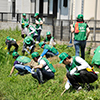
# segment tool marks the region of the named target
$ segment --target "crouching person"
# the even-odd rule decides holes
[[[45,42],[40,42],[39,45],[42,49],[44,49],[41,55],[42,58],[45,54],[46,56],[46,58],[57,56],[59,54],[58,50],[54,47],[50,45],[43,43]]]
[[[11,53],[10,52],[10,48],[13,46],[16,48],[13,50],[17,52],[18,48],[18,45],[15,39],[14,39],[9,36],[7,36],[5,43],[6,43],[8,51],[7,54]]]
[[[30,66],[26,64],[28,64],[33,65],[33,64],[30,64],[33,63],[33,61],[29,58],[24,56],[20,56],[17,52],[13,52],[12,54],[14,59],[15,59],[15,61],[10,73],[10,77],[14,71],[14,69],[18,70],[18,74],[17,72],[16,75],[20,74],[21,75],[28,74],[26,73],[31,73],[31,68],[34,66]]]
[[[44,83],[45,80],[48,80],[54,78],[55,69],[54,68],[52,64],[45,58],[40,57],[40,56],[37,52],[33,52],[31,55],[34,61],[37,62],[38,62],[38,66],[36,66],[33,68],[37,70],[36,71],[34,74],[31,75],[38,80],[39,84]]]
[[[72,85],[75,89],[79,91],[80,89],[81,91],[82,87],[79,83],[83,83],[84,85],[86,82],[89,90],[89,83],[92,83],[98,79],[98,76],[97,75],[91,67],[85,60],[78,56],[74,56],[72,57],[66,53],[61,53],[59,56],[59,57],[61,61],[58,63],[62,63],[66,65],[66,69],[69,71],[66,75]]]

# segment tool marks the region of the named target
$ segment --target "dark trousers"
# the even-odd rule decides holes
[[[9,53],[10,51],[10,49],[12,45],[15,47],[15,51],[17,52],[18,48],[18,46],[16,42],[14,41],[9,42],[11,43],[7,43],[8,49]]]
[[[40,84],[43,83],[44,80],[48,80],[54,78],[54,73],[52,72],[48,72],[45,70],[37,69],[35,73],[31,75],[33,76],[33,77],[37,79]]]
[[[77,76],[75,75],[70,75],[69,71],[67,74],[68,75],[66,75],[72,85],[75,89],[78,89],[79,85],[80,87],[79,83],[84,83],[82,84],[88,83],[86,84],[92,83],[98,79],[98,78],[97,74],[93,73],[94,72],[89,72],[86,70],[81,70],[79,73],[81,74]]]
[[[55,54],[51,52],[48,51],[46,54],[46,58],[52,57],[56,55]]]
[[[41,30],[36,30],[38,33],[37,41],[41,42],[40,41],[41,37],[40,38]]]

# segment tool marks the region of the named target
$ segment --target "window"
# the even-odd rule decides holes
[[[63,0],[63,6],[66,7],[68,6],[68,0]]]

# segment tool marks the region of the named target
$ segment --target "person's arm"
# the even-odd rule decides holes
[[[35,29],[32,27],[30,27],[31,31],[29,34],[30,35],[35,32]]]
[[[13,66],[10,72],[10,77],[14,71],[15,67],[16,66]]]
[[[74,31],[74,29],[73,24],[70,25],[71,29],[71,33],[75,32]]]
[[[40,70],[43,66],[43,64],[41,64],[39,65],[34,67],[34,69],[40,68]]]
[[[39,24],[42,25],[43,23],[42,19],[40,22],[37,20],[36,19],[35,24]]]
[[[44,50],[40,56],[42,56],[42,57],[47,53],[48,49],[44,49]]]
[[[77,56],[75,59],[77,62],[81,64],[82,65],[76,66],[76,67],[78,71],[82,70],[83,69],[87,69],[85,68],[90,67],[91,68],[89,64],[83,59],[81,57]]]
[[[34,69],[41,68],[39,69],[43,68],[44,65],[45,67],[46,63],[43,59],[41,60],[39,65],[34,67]],[[39,63],[39,60],[38,61]]]
[[[89,33],[90,35],[90,31],[89,27],[86,28],[87,34],[86,38],[87,37],[86,39],[88,39]]]

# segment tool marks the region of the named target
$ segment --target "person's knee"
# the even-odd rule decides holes
[[[70,72],[67,72],[66,77],[70,78],[68,77],[70,77]]]

